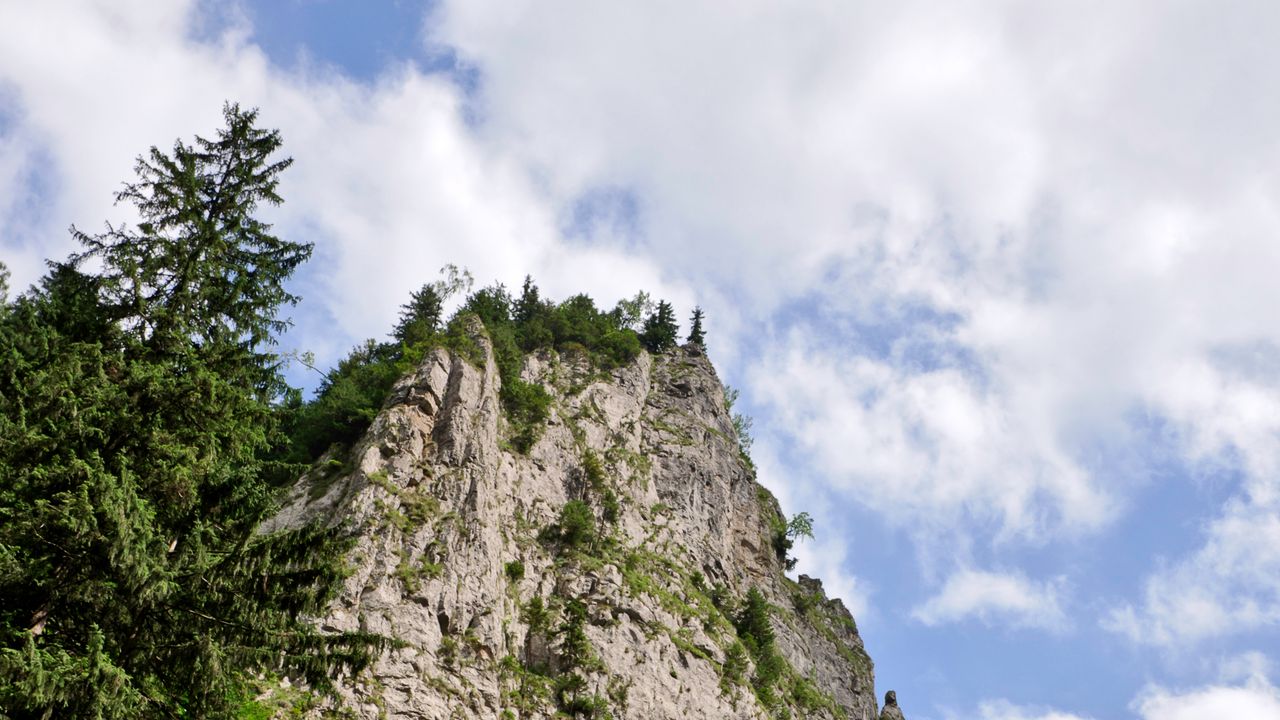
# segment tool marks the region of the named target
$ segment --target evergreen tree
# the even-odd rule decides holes
[[[691,319],[691,328],[687,338],[687,342],[699,345],[705,345],[705,334],[702,325],[704,314],[700,307],[695,307]]]
[[[752,657],[755,664],[755,673],[752,679],[752,685],[761,704],[771,708],[778,702],[774,689],[784,677],[786,664],[776,650],[776,641],[770,618],[772,613],[770,605],[758,589],[752,587],[748,592],[741,610],[735,620],[735,627],[742,642]]]
[[[525,324],[529,322],[543,310],[544,306],[538,288],[529,274],[525,276],[520,297],[516,300],[513,313],[513,320],[518,324]]]
[[[443,304],[456,293],[468,293],[474,280],[470,273],[451,264],[441,267],[441,278],[425,284],[412,294],[409,302],[401,306],[400,318],[392,333],[393,337],[403,345],[413,345],[423,342],[442,330],[443,324]]]
[[[402,306],[399,320],[392,333],[394,338],[404,345],[412,345],[425,340],[440,330],[444,300],[436,283],[427,283],[412,294],[409,302]]]
[[[513,317],[516,338],[521,349],[526,352],[555,343],[555,335],[550,326],[554,308],[552,304],[541,299],[539,290],[530,275],[525,277],[521,294],[514,304]]]
[[[595,661],[595,654],[585,630],[587,615],[585,606],[578,599],[570,599],[565,607],[564,619],[560,627],[561,639],[558,656],[559,663],[562,670],[569,671],[589,666]]]
[[[757,656],[773,648],[775,640],[770,619],[771,611],[767,601],[757,588],[751,587],[748,592],[743,606],[736,619],[735,625],[739,635],[753,655]]]
[[[469,296],[463,307],[463,311],[473,313],[479,316],[491,333],[498,328],[509,326],[512,320],[511,313],[513,306],[513,300],[503,284],[499,283],[478,290]]]
[[[354,635],[323,637],[297,618],[320,609],[341,579],[344,546],[330,530],[309,529],[258,537],[254,529],[274,509],[262,462],[276,416],[270,403],[283,385],[275,357],[264,350],[287,323],[276,318],[280,305],[296,301],[282,285],[312,247],[279,240],[252,214],[260,202],[277,203],[276,177],[290,162],[270,158],[281,142],[278,133],[255,128],[256,113],[228,105],[218,139],[176,144],[171,155],[154,149],[137,163],[138,179],[117,196],[135,206],[142,220],[136,230],[112,227],[97,237],[72,230],[87,250],[67,264],[54,264],[39,288],[23,296],[0,316],[0,669],[0,715],[19,717],[203,717],[228,715],[246,680],[257,670],[282,668],[324,685],[328,670],[367,661],[370,638]]]
[[[641,341],[645,348],[654,353],[661,353],[675,347],[678,335],[678,329],[672,305],[665,301],[660,301],[657,305],[656,310],[646,319],[643,332],[641,334]]]
[[[270,233],[270,226],[253,216],[260,203],[279,205],[278,176],[293,160],[271,158],[283,142],[278,131],[256,128],[257,112],[229,104],[224,107],[225,126],[213,140],[197,137],[191,146],[178,140],[169,154],[153,147],[135,163],[137,181],[125,184],[115,201],[132,203],[142,220],[136,230],[107,224],[107,232],[93,236],[73,228],[72,233],[87,249],[72,259],[76,266],[93,257],[104,265],[100,275],[102,302],[147,353],[155,357],[174,357],[197,349],[223,373],[244,373],[257,391],[279,392],[276,358],[258,350],[275,342],[275,335],[289,326],[276,316],[281,305],[296,303],[297,297],[284,290],[284,282],[310,255],[314,246],[282,240]]]

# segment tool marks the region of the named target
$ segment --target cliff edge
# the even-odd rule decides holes
[[[773,496],[759,484],[738,440],[722,386],[703,350],[696,343],[603,372],[579,354],[547,351],[525,357],[522,379],[542,385],[552,399],[546,428],[525,454],[512,449],[499,397],[499,380],[490,343],[478,323],[471,330],[478,351],[470,357],[442,348],[429,352],[417,369],[397,382],[379,415],[346,460],[322,460],[292,488],[283,510],[263,530],[296,527],[316,520],[345,525],[358,537],[349,558],[352,572],[326,616],[315,619],[322,630],[365,630],[394,639],[371,669],[339,681],[337,711],[360,718],[759,718],[877,718],[873,666],[851,616],[839,600],[828,600],[818,579],[785,577],[785,521]]]

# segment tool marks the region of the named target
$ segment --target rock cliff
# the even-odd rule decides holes
[[[703,351],[694,344],[606,372],[593,368],[583,355],[544,353],[525,358],[523,379],[541,384],[553,399],[542,437],[523,455],[509,446],[492,351],[481,327],[472,327],[478,350],[470,359],[444,348],[431,351],[416,371],[401,379],[348,461],[322,461],[293,487],[283,510],[264,531],[312,522],[346,523],[359,537],[350,558],[353,573],[319,625],[326,630],[364,630],[395,639],[372,668],[338,683],[344,711],[359,718],[547,718],[557,715],[624,718],[878,718],[873,671],[852,617],[840,601],[827,599],[817,579],[788,580],[776,540],[784,522],[775,499],[758,482],[736,436],[723,388]]]

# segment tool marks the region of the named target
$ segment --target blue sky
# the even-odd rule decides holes
[[[801,566],[854,608],[883,690],[894,689],[911,720],[1098,720],[1280,717],[1280,320],[1280,175],[1280,75],[1280,10],[1269,3],[774,3],[430,2],[0,2],[0,254],[21,289],[72,247],[65,227],[129,219],[109,199],[145,147],[216,128],[223,99],[258,106],[296,159],[271,217],[283,235],[317,243],[316,257],[296,280],[303,300],[284,349],[310,350],[329,363],[362,338],[384,334],[407,295],[449,261],[513,286],[529,272],[555,297],[585,290],[606,304],[643,288],[688,310],[706,307],[712,357],[755,420],[757,465],[789,511],[813,511],[819,537],[800,548]]]

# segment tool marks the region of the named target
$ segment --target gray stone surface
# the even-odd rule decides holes
[[[876,719],[873,668],[851,617],[840,601],[827,599],[818,580],[788,581],[770,543],[778,504],[755,480],[738,447],[722,386],[705,354],[693,346],[655,358],[645,354],[628,366],[605,373],[591,370],[582,359],[545,353],[525,359],[524,379],[542,383],[554,397],[552,417],[541,439],[524,456],[508,449],[498,395],[499,379],[485,339],[486,362],[480,368],[445,350],[436,350],[398,384],[342,474],[322,463],[295,485],[281,513],[262,528],[264,532],[317,520],[348,523],[359,536],[350,558],[354,571],[327,614],[315,622],[326,631],[364,630],[396,637],[404,646],[390,649],[365,674],[339,682],[343,707],[358,718],[551,718],[555,705],[537,699],[536,678],[517,669],[555,661],[555,641],[531,632],[520,611],[537,597],[554,608],[573,597],[587,608],[586,632],[600,661],[586,676],[586,692],[601,695],[615,718],[767,718],[750,687],[722,681],[721,666],[736,633],[707,597],[717,584],[731,600],[758,586],[773,605],[777,647],[796,672],[832,701],[828,707],[793,708],[792,717]],[[571,499],[588,499],[613,543],[590,558],[568,558],[538,539]],[[582,467],[587,448],[602,461],[606,479],[593,485]],[[606,489],[619,499],[617,521],[604,521],[601,497]],[[513,582],[505,568],[518,560],[524,575]]]
[[[897,703],[895,691],[890,690],[886,693],[884,706],[880,714],[880,720],[904,720],[904,716],[900,708]]]

